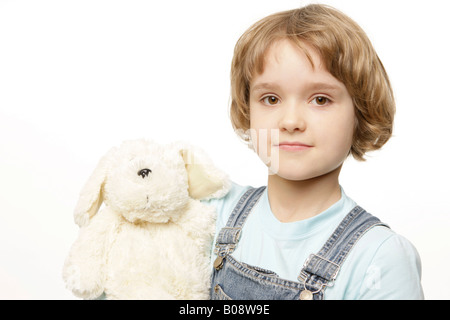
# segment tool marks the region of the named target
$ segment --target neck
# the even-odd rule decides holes
[[[282,222],[292,222],[306,219],[314,216],[325,210],[338,201],[341,197],[341,193],[338,178],[341,167],[339,167],[333,171],[324,175],[310,179],[298,181],[287,180],[276,175],[270,175],[268,179],[268,194],[270,206],[273,213],[278,220]]]

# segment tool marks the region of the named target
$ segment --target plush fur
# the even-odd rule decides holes
[[[74,214],[75,222],[80,226],[79,237],[73,245],[64,264],[63,277],[67,286],[76,296],[87,299],[95,299],[105,293],[107,299],[208,299],[210,279],[210,251],[214,234],[215,210],[210,206],[203,204],[199,200],[223,197],[229,191],[230,183],[226,175],[214,167],[207,155],[195,147],[179,143],[163,146],[149,140],[132,140],[110,150],[101,160],[82,190]]]

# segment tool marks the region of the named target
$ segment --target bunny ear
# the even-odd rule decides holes
[[[90,220],[98,211],[103,201],[102,187],[105,181],[108,169],[108,164],[112,155],[115,151],[116,148],[113,148],[102,157],[97,166],[82,189],[80,193],[79,199],[74,211],[74,217],[75,223],[81,227],[86,226]]]
[[[207,154],[200,149],[192,146],[182,146],[180,149],[180,153],[183,158],[188,176],[189,188],[189,193],[192,198],[202,200],[208,200],[214,198],[220,198],[226,195],[230,189],[231,183],[227,175],[214,166]]]

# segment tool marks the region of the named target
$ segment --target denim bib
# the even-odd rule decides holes
[[[299,300],[322,300],[326,287],[332,286],[345,259],[352,248],[361,236],[371,228],[375,226],[388,226],[358,206],[354,207],[341,222],[318,253],[309,256],[299,273],[298,282],[281,278],[271,271],[238,261],[231,255],[239,241],[242,229],[246,219],[264,191],[265,187],[250,189],[244,193],[233,210],[225,227],[221,229],[217,237],[214,251],[217,255],[214,265],[211,284],[211,299],[216,300]]]

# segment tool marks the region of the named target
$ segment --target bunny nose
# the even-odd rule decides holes
[[[141,169],[137,174],[143,178],[147,177],[149,174],[149,173],[153,172],[149,169],[145,168],[146,169]]]

